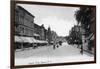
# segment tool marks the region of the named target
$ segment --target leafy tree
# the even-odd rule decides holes
[[[94,7],[80,7],[80,8],[77,12],[76,10],[75,17],[77,21],[79,25],[80,24],[82,29],[86,32],[83,33],[85,33],[85,37],[87,37],[92,33],[93,33],[91,29],[91,26],[93,22],[91,22],[94,17],[93,14],[94,16],[93,12],[94,14]],[[84,43],[83,42],[83,44],[84,44]],[[83,47],[83,46],[82,45],[82,47]]]
[[[93,13],[92,8],[93,7],[80,7],[80,8],[77,12],[76,10],[75,17],[77,21],[79,25],[80,23],[81,25],[81,26],[85,31],[86,33],[84,34],[89,35],[89,33],[91,33],[90,27],[91,23],[91,20],[93,17],[92,11]]]

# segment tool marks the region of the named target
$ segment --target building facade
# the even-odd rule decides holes
[[[23,48],[24,48],[26,44],[27,46],[31,45],[29,44],[34,45],[34,42],[38,44],[38,45],[42,44],[42,46],[44,42],[44,44],[49,43],[51,43],[49,42],[53,39],[50,37],[52,37],[50,28],[47,29],[49,30],[45,29],[44,25],[39,25],[35,23],[34,24],[34,20],[35,16],[30,13],[22,7],[17,5],[16,4],[15,11],[15,19],[14,24],[15,32],[14,30],[15,34],[14,32],[15,36],[15,43],[17,43],[16,46],[18,46],[19,49],[20,47]]]
[[[29,36],[34,37],[37,39],[42,40],[46,40],[46,39],[47,33],[46,35],[47,31],[42,24],[41,26],[40,26],[35,23],[34,24],[34,20],[35,16],[34,16],[26,10],[20,6],[16,6],[15,13],[15,35],[23,36],[27,36],[31,37]]]
[[[46,35],[47,37],[46,31],[47,31],[42,24],[41,26],[40,26],[36,24],[34,24],[34,33],[38,35],[36,36],[40,39],[38,40],[46,40]],[[36,37],[35,34],[34,37]]]
[[[34,19],[35,17],[23,8],[19,6],[16,6],[15,11],[15,35],[26,36],[34,36]]]

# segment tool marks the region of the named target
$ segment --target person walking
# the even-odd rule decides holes
[[[53,44],[53,49],[57,48],[56,47],[56,41],[54,41]]]
[[[59,41],[59,45],[61,46],[62,45],[62,41]]]
[[[56,45],[54,44],[53,44],[53,48],[54,50]]]

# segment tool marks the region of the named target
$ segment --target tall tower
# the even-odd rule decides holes
[[[51,30],[50,25],[48,28],[47,34],[48,40],[49,45],[52,39]]]
[[[44,30],[44,24],[42,24],[41,27],[41,40],[45,40],[45,32],[44,34],[45,30],[44,32],[45,28]]]

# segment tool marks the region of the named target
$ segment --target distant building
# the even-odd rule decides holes
[[[48,27],[47,34],[47,40],[49,44],[50,44],[52,40],[51,29],[52,28]]]
[[[53,42],[58,36],[56,32],[55,31],[51,31],[52,39]]]
[[[58,36],[56,32],[55,31],[51,31],[51,36],[52,34],[51,40],[52,42],[50,43],[56,43],[57,41]]]
[[[39,25],[35,24],[34,25],[34,34],[35,32],[34,36],[36,39],[40,39],[40,36],[41,32],[40,34],[41,29]]]
[[[34,34],[34,37],[37,37],[41,40],[46,40],[46,30],[43,25],[40,26],[36,24],[34,24],[34,33],[38,35],[36,36]]]
[[[40,32],[41,40],[46,40],[45,36],[46,36],[45,32],[46,34],[45,30],[47,29],[45,29],[43,24],[40,26],[41,30]]]

